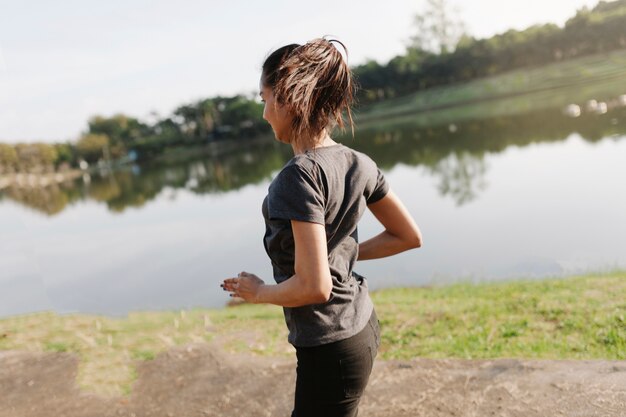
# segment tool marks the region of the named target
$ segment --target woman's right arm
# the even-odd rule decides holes
[[[409,212],[396,195],[390,190],[382,199],[367,206],[378,220],[385,228],[383,232],[372,238],[360,243],[358,260],[364,260],[381,258],[390,256],[411,249],[420,247],[422,244],[422,237],[419,229]]]

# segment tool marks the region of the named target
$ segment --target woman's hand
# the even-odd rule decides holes
[[[258,295],[260,287],[264,285],[264,281],[257,276],[246,272],[240,272],[236,278],[226,278],[220,286],[226,291],[229,291],[231,297],[239,297],[250,303],[258,303]]]
[[[333,286],[328,260],[325,226],[321,224],[291,220],[295,247],[294,274],[290,277],[275,285],[267,285],[256,275],[244,272],[240,273],[237,278],[227,278],[221,285],[225,291],[229,291],[231,296],[240,297],[251,303],[265,303],[278,305],[284,307],[298,307],[306,305],[325,303],[331,298]]]
[[[363,260],[381,258],[393,255],[414,248],[419,248],[422,244],[422,237],[421,232],[414,220],[406,208],[397,196],[390,190],[385,197],[378,201],[369,205],[368,208],[385,228],[383,232],[376,236],[359,244],[358,260]]]

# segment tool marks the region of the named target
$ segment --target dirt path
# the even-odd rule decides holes
[[[43,416],[81,417],[120,416],[138,417],[149,416],[205,417],[210,416],[289,416],[295,377],[295,360],[228,354],[211,345],[199,344],[175,348],[139,365],[138,378],[129,397],[107,398],[81,391],[75,386],[78,358],[73,354],[55,353],[0,352],[0,417]],[[524,417],[571,416],[626,417],[626,361],[564,361],[499,359],[495,360],[440,360],[419,359],[411,361],[377,361],[359,415],[383,417],[424,416],[432,417],[445,416],[517,416]]]

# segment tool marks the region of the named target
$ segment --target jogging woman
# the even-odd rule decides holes
[[[389,187],[385,177],[369,157],[334,141],[331,136],[334,127],[344,128],[343,113],[347,114],[347,122],[353,130],[351,107],[354,91],[352,75],[345,59],[335,45],[344,45],[337,40],[315,39],[303,45],[291,44],[280,48],[268,56],[263,65],[259,92],[264,103],[264,118],[271,126],[277,140],[292,147],[294,155],[272,181],[262,205],[262,211],[266,226],[264,245],[272,263],[275,285],[269,285],[254,274],[243,272],[222,282],[224,290],[251,303],[270,303],[284,307],[285,320],[289,331],[288,340],[295,348],[297,357],[295,400],[292,417],[356,416],[360,399],[367,384],[380,342],[379,324],[368,290],[366,279],[353,271],[355,261],[387,257],[421,245],[421,234],[410,214]],[[357,224],[367,207],[385,229],[377,236],[359,243]]]

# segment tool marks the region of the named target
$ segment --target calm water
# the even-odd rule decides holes
[[[560,276],[590,271],[605,271],[626,266],[626,107],[615,106],[605,114],[569,118],[554,110],[427,127],[405,124],[377,131],[359,131],[355,140],[344,138],[343,143],[368,153],[384,170],[394,190],[403,199],[424,233],[424,247],[389,259],[361,262],[356,268],[374,288],[529,277]],[[254,272],[270,283],[270,266],[261,244],[264,228],[260,208],[270,180],[290,156],[290,148],[268,141],[243,143],[238,150],[167,165],[134,167],[109,175],[93,175],[89,181],[36,191],[5,190],[0,196],[0,316],[52,309],[61,312],[85,312],[121,315],[134,310],[224,306],[228,299],[218,286],[222,279],[243,270]],[[360,226],[361,240],[381,231],[373,216],[367,214]]]

